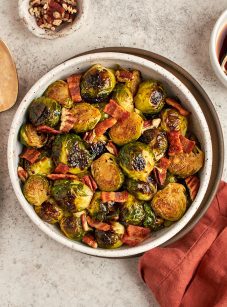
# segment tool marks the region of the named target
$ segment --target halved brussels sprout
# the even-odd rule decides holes
[[[159,82],[151,80],[149,80],[142,82],[139,86],[139,88],[134,100],[135,106],[138,109],[144,113],[149,114],[154,114],[159,113],[164,106],[165,102],[166,95],[165,91],[163,87]]]
[[[120,247],[123,244],[121,240],[124,234],[125,230],[123,225],[117,222],[111,222],[111,230],[107,231],[95,230],[95,237],[99,247],[101,248],[112,249]]]
[[[93,162],[91,166],[91,171],[94,178],[100,190],[105,191],[115,191],[119,189],[122,185],[124,181],[124,176],[121,170],[116,161],[116,160],[115,156],[109,153],[104,153],[104,154],[94,161]]]
[[[129,88],[132,93],[132,94],[134,97],[137,92],[139,85],[141,82],[141,75],[140,71],[136,70],[133,70],[132,72],[133,76],[132,79],[127,81],[126,84],[128,88]]]
[[[168,168],[169,172],[174,175],[176,175],[182,178],[186,178],[187,177],[195,174],[196,173],[203,167],[204,163],[204,154],[198,147],[194,147],[196,148],[190,153],[183,153],[172,156],[169,157],[170,164]]]
[[[67,211],[74,213],[75,212],[81,211],[87,208],[89,205],[93,195],[93,193],[89,187],[80,181],[74,180],[57,180],[52,187],[51,191],[52,197],[56,200],[60,207]]]
[[[92,102],[100,102],[105,100],[110,94],[114,88],[116,83],[115,75],[114,74],[111,69],[106,68],[99,64],[95,64],[97,65],[92,66],[89,70],[85,72],[81,79],[81,85],[80,83],[81,91],[81,95],[83,99]]]
[[[76,133],[80,133],[88,131],[93,129],[100,120],[101,118],[101,114],[99,110],[90,104],[82,102],[83,103],[77,103],[71,110],[73,115],[76,120],[73,129]]]
[[[178,131],[183,135],[185,135],[187,130],[188,124],[188,122],[187,117],[180,115],[180,114],[177,110],[168,108],[161,112],[161,127],[164,131],[169,132],[174,131]]]
[[[49,157],[45,157],[45,156],[38,161],[34,163],[29,165],[27,168],[28,174],[31,175],[37,175],[35,174],[42,175],[47,175],[52,173],[54,169],[54,165],[53,160]]]
[[[64,135],[58,135],[55,139],[52,146],[52,156],[55,163],[57,164],[61,162],[69,166],[70,167],[69,172],[75,174],[80,173],[84,171],[91,165],[92,161],[92,157],[89,152],[85,147],[84,143],[78,135],[74,134],[68,134]]]
[[[181,184],[177,183],[170,183],[163,189],[158,191],[155,195],[151,202],[152,206],[152,208],[157,215],[166,220],[172,221],[176,221],[180,219],[184,214],[186,210],[187,202],[186,191],[185,187]]]
[[[98,157],[106,151],[106,145],[108,140],[106,136],[104,135],[102,135],[98,137],[96,136],[92,142],[87,144],[87,147],[93,159],[97,158]]]
[[[145,217],[145,213],[143,205],[144,203],[141,201],[136,199],[133,195],[129,194],[128,196],[128,200],[124,203],[121,205],[120,212],[120,221],[126,223],[126,224],[137,225],[141,225]]]
[[[85,231],[83,229],[80,217],[70,216],[66,217],[63,217],[60,222],[60,227],[65,236],[69,238],[77,241],[81,241],[84,235],[85,235]]]
[[[19,136],[20,136],[20,142],[24,145],[29,147],[40,148],[44,146],[46,144],[48,137],[46,134],[40,133],[37,132],[35,127],[32,125],[28,123],[21,125]]]
[[[30,122],[35,126],[44,125],[46,125],[50,127],[54,127],[59,123],[61,114],[61,106],[54,100],[50,98],[44,97],[40,97],[33,100],[28,109],[28,114]]]
[[[140,142],[133,142],[135,143],[130,143],[122,147],[120,151],[118,156],[120,165],[124,171],[129,177],[133,179],[142,181],[147,182],[149,174],[150,174],[153,169],[154,165],[154,157],[152,152],[150,148],[146,145]]]
[[[105,109],[106,103],[104,102],[100,102],[102,103],[96,103],[92,105],[99,110],[101,114],[100,122],[110,117],[109,116],[108,114],[104,112],[104,107]]]
[[[37,206],[41,206],[41,204],[47,200],[49,196],[49,183],[47,179],[43,176],[39,175],[33,175],[29,177],[28,178],[23,187],[23,193],[27,201],[32,205]]]
[[[62,219],[63,215],[63,210],[58,206],[54,200],[50,198],[46,201],[40,206],[35,206],[35,211],[40,218],[46,222],[52,224],[54,224],[58,222]]]
[[[134,108],[133,100],[133,96],[129,88],[124,84],[122,84],[118,83],[115,87],[113,91],[113,96],[112,98],[122,107],[129,112],[133,112]]]
[[[164,227],[164,219],[161,218],[156,216],[152,209],[151,210],[151,205],[147,203],[145,203],[144,206],[145,214],[145,218],[143,222],[143,226],[149,228],[150,228],[154,231],[156,231]]]
[[[115,210],[114,206],[114,202],[103,203],[102,199],[101,198],[101,192],[96,192],[93,197],[91,202],[88,208],[87,209],[89,213],[90,216],[95,220],[100,221],[104,221],[110,219],[111,219],[112,214]]]
[[[146,201],[151,200],[154,195],[157,191],[157,185],[154,180],[149,180],[149,182],[146,182],[138,181],[128,178],[126,182],[126,187],[129,192],[137,198],[137,199]]]
[[[110,130],[109,134],[114,143],[120,146],[136,140],[141,136],[143,127],[143,120],[137,113],[133,112],[131,112],[128,118],[127,118],[122,121],[118,121]]]
[[[73,101],[70,94],[69,89],[67,82],[66,82],[62,80],[57,80],[48,86],[48,87],[44,93],[43,96],[50,98],[55,100],[63,106],[67,108],[71,108],[73,104]]]

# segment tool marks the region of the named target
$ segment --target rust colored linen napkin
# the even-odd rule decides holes
[[[227,183],[221,182],[217,194],[207,212],[196,226],[191,231],[178,241],[166,247],[162,247],[156,248],[145,253],[141,258],[139,264],[139,270],[144,281],[151,290],[162,307],[166,306],[171,307],[181,306],[186,307],[212,307],[214,306],[223,307],[227,306]]]

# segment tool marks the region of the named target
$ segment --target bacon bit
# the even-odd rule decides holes
[[[70,110],[66,108],[62,108],[61,120],[60,131],[64,132],[65,133],[69,132],[73,127],[76,121],[76,119],[73,114]]]
[[[96,136],[95,132],[93,129],[92,131],[86,132],[83,137],[83,140],[87,142],[88,143],[92,143]]]
[[[190,115],[190,112],[185,109],[175,100],[171,98],[166,98],[166,103],[171,106],[178,110],[179,112],[182,116],[186,116]]]
[[[81,95],[80,92],[80,80],[82,75],[80,74],[76,75],[73,75],[67,78],[67,81],[69,88],[70,93],[73,101],[77,103],[82,101]]]
[[[83,230],[85,231],[89,231],[90,229],[87,222],[86,215],[84,212],[81,216],[81,221]]]
[[[20,155],[20,158],[23,158],[28,161],[32,164],[36,162],[38,159],[41,153],[37,150],[33,148],[26,148],[24,152]]]
[[[91,175],[86,175],[82,178],[82,182],[86,185],[93,191],[95,191],[97,189],[97,185],[95,181]]]
[[[119,105],[112,99],[111,98],[108,104],[107,103],[103,111],[106,113],[119,120],[123,120],[128,118],[130,114],[131,113],[127,111]]]
[[[20,166],[18,166],[17,172],[19,179],[23,182],[25,182],[28,177],[28,174],[26,170]]]
[[[184,153],[188,153],[192,152],[193,148],[194,149],[196,142],[192,140],[188,139],[182,135],[180,135],[180,140],[183,147],[183,151]]]
[[[180,138],[180,133],[177,131],[172,131],[167,134],[169,143],[170,144],[168,154],[170,155],[168,156],[173,156],[173,155],[182,153],[183,151],[183,147]]]
[[[58,3],[56,1],[50,0],[49,2],[49,6],[50,10],[49,8],[48,13],[52,12],[52,13],[56,11],[60,13],[62,15],[65,11],[63,7]]]
[[[69,169],[68,165],[61,163],[59,163],[55,169],[54,172],[58,174],[64,174],[68,173]]]
[[[161,158],[158,164],[154,169],[154,174],[157,182],[161,185],[163,185],[165,183],[167,172],[168,167],[170,163],[170,161],[166,158]]]
[[[135,246],[139,244],[149,237],[149,236],[151,232],[149,228],[141,227],[139,226],[129,225],[127,228],[126,232],[123,237],[122,240],[123,243],[130,246]]]
[[[42,126],[37,126],[36,128],[37,132],[48,133],[50,133],[56,135],[61,134],[62,132],[58,130],[56,130],[46,125],[40,125]]]
[[[200,180],[197,176],[193,175],[194,176],[190,176],[185,179],[185,182],[189,191],[189,194],[192,201],[194,200],[198,192],[200,185]]]
[[[108,231],[112,228],[111,227],[109,224],[101,222],[95,221],[88,216],[87,217],[87,221],[89,225],[90,226],[96,229],[103,231]]]
[[[59,180],[64,179],[75,180],[79,180],[78,176],[71,174],[51,174],[47,175],[47,178],[51,180]]]
[[[114,143],[111,141],[109,141],[106,146],[105,146],[108,151],[112,154],[116,156],[118,155],[118,150]]]
[[[103,202],[107,202],[112,201],[122,203],[127,201],[128,199],[128,192],[126,191],[122,191],[124,192],[101,192],[101,198]]]
[[[82,242],[93,248],[97,248],[98,246],[98,245],[94,238],[91,234],[89,234],[85,235],[82,239]]]
[[[154,118],[156,119],[146,120],[144,121],[143,126],[143,131],[145,131],[149,129],[158,128],[161,122],[161,119],[159,118]]]
[[[121,69],[119,70],[117,70],[115,74],[117,81],[121,82],[125,82],[129,81],[133,79],[133,72],[127,70]]]
[[[100,136],[104,134],[107,130],[108,129],[115,125],[117,121],[115,118],[108,118],[102,121],[103,122],[98,123],[94,129],[94,131],[95,135],[99,137]]]

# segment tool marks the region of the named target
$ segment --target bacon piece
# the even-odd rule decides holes
[[[165,183],[167,172],[168,167],[170,163],[170,162],[167,158],[163,157],[164,158],[161,158],[158,164],[154,169],[154,172],[156,180],[160,185],[163,185]]]
[[[92,143],[96,136],[95,131],[96,130],[91,130],[93,131],[86,132],[83,137],[83,140],[87,142],[88,143]]]
[[[71,174],[51,174],[47,175],[47,178],[51,180],[59,180],[64,179],[75,180],[79,180],[78,176]]]
[[[180,135],[180,140],[183,147],[183,151],[184,153],[188,153],[192,152],[193,148],[194,149],[196,142],[192,140],[188,139],[182,135]]]
[[[73,114],[70,110],[66,108],[62,108],[61,121],[60,129],[59,130],[65,133],[69,132],[73,127],[76,121],[76,119]]]
[[[82,239],[82,242],[88,245],[93,248],[97,248],[98,246],[98,245],[94,238],[91,234],[89,234],[85,235]]]
[[[111,227],[109,224],[101,222],[96,221],[92,219],[88,216],[87,217],[87,221],[89,225],[90,226],[96,229],[103,231],[108,231],[112,228]]]
[[[111,141],[109,141],[106,146],[105,146],[108,151],[112,154],[116,156],[118,155],[118,150],[114,143]]]
[[[129,225],[127,228],[126,232],[123,237],[122,240],[123,243],[130,246],[135,246],[139,244],[149,237],[149,236],[151,232],[149,228],[141,227],[139,226]]]
[[[130,114],[131,113],[127,111],[119,105],[112,99],[111,98],[108,104],[107,103],[103,111],[108,114],[112,116],[112,117],[117,119],[118,120],[123,120],[128,118]]]
[[[73,101],[77,103],[82,101],[82,98],[80,92],[80,86],[81,74],[75,75],[77,74],[74,74],[67,78],[67,81],[69,88],[70,93]]]
[[[68,165],[61,163],[59,163],[55,169],[54,172],[58,174],[64,174],[68,173],[69,169]]]
[[[84,212],[81,216],[81,221],[83,230],[85,231],[89,231],[90,229],[87,222],[86,215]]]
[[[128,192],[126,191],[122,191],[124,192],[101,192],[101,198],[103,202],[108,202],[110,201],[122,203],[127,201],[128,197]]]
[[[53,14],[56,11],[60,13],[62,16],[65,11],[65,9],[58,3],[56,1],[50,0],[48,4],[49,4],[49,9],[47,10],[47,14],[51,14],[49,13]]]
[[[61,134],[62,132],[58,130],[54,130],[56,129],[50,127],[46,125],[41,125],[36,127],[37,132],[48,133],[50,133],[56,135]]]
[[[119,82],[125,82],[129,81],[133,79],[133,72],[127,70],[121,69],[119,70],[117,70],[115,74],[116,78]]]
[[[168,152],[169,156],[176,155],[174,154],[179,154],[183,152],[183,147],[180,138],[180,133],[177,131],[172,131],[167,134],[169,143],[169,150]]]
[[[99,123],[98,123],[94,129],[95,135],[99,137],[100,136],[104,134],[107,130],[108,129],[115,125],[117,121],[115,118],[109,117],[111,118],[108,118]]]
[[[156,119],[146,120],[144,121],[143,126],[143,131],[150,130],[148,129],[158,128],[161,122],[161,119],[159,118],[154,118]]]
[[[181,115],[183,116],[187,116],[191,113],[185,109],[175,100],[171,98],[166,98],[166,103],[171,106],[178,110]]]
[[[33,148],[26,148],[24,152],[20,155],[20,158],[23,158],[28,161],[32,164],[36,162],[38,159],[41,153],[37,150]]]
[[[185,182],[189,191],[189,194],[192,201],[194,200],[198,192],[200,185],[200,180],[197,176],[193,175],[194,176],[190,176],[185,179]]]
[[[88,175],[86,175],[82,178],[82,182],[88,186],[92,191],[95,191],[97,189],[97,185],[95,181],[92,176]]]
[[[28,177],[28,174],[26,170],[20,166],[18,166],[17,172],[19,179],[23,182],[25,182]]]

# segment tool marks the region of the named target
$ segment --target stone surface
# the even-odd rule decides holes
[[[117,260],[96,258],[81,254],[64,247],[49,238],[36,227],[26,215],[20,206],[12,189],[8,174],[6,158],[8,133],[13,116],[23,96],[36,81],[51,68],[74,55],[90,49],[109,46],[126,46],[144,48],[161,54],[176,62],[192,74],[204,88],[212,100],[220,118],[225,136],[227,133],[227,111],[226,104],[227,89],[223,87],[214,74],[210,66],[208,51],[209,36],[216,19],[226,7],[226,0],[212,1],[206,0],[197,2],[197,0],[185,1],[172,0],[170,5],[166,0],[155,1],[145,0],[114,0],[104,0],[90,1],[90,8],[87,22],[77,33],[65,38],[51,41],[39,39],[28,32],[20,21],[17,15],[17,1],[1,0],[0,21],[1,37],[8,45],[11,50],[17,65],[20,83],[20,93],[17,104],[10,110],[0,114],[0,128],[2,141],[0,148],[0,295],[1,299],[0,306],[20,307],[35,306],[101,306],[156,306],[154,298],[141,281],[137,271],[138,258]],[[227,167],[222,178],[227,179]]]

